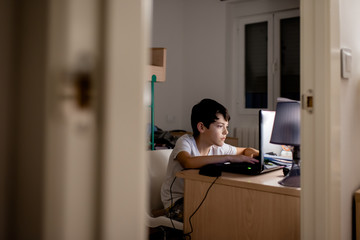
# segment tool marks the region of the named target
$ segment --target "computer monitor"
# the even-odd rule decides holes
[[[292,166],[287,176],[282,180],[279,183],[285,186],[300,187],[300,102],[294,100],[279,98],[277,104],[276,111],[273,129],[271,138],[270,142],[275,144],[288,145],[292,146],[293,156]]]

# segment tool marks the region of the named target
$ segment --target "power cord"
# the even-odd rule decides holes
[[[170,214],[169,215],[170,221],[172,225],[173,229],[176,229],[174,223],[173,224],[172,214],[173,208],[172,210],[173,206],[173,202],[172,191],[172,187],[177,177],[175,176],[173,181],[172,182],[170,186],[170,197],[171,203],[170,207],[171,206],[169,210]]]
[[[192,218],[202,205],[206,198],[209,192],[209,191],[212,187],[219,177],[218,175],[211,184],[207,190],[205,195],[203,199],[199,205],[196,209],[191,215],[188,220],[190,225],[190,232],[184,234],[184,239],[188,239],[191,240],[191,234],[193,231],[193,227],[191,221]]]

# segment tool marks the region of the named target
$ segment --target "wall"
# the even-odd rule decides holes
[[[360,6],[360,2],[356,0],[342,0],[340,3],[340,44],[341,48],[350,48],[352,51],[352,76],[349,80],[341,79],[341,100],[340,104],[341,108],[341,165],[341,205],[342,239],[351,239],[352,228],[352,204],[354,191],[360,188],[360,176],[359,172],[360,166],[359,155],[357,150],[360,145],[360,130],[359,126],[360,112],[360,71],[359,67],[360,61],[360,33],[358,29],[358,23],[360,19],[358,12]]]
[[[177,129],[181,129],[183,125],[183,121],[181,111],[183,107],[183,68],[183,37],[184,33],[183,20],[183,1],[169,0],[153,0],[153,6],[152,44],[151,47],[165,47],[167,50],[167,57],[166,82],[156,83],[155,86],[155,124],[159,127],[165,130]],[[150,87],[150,82],[147,86]]]
[[[191,131],[190,120],[191,107],[205,97],[215,99],[224,104],[225,104],[225,34],[226,27],[225,22],[225,4],[217,0],[198,0],[194,1],[190,0],[181,1],[171,0],[154,0],[154,6],[152,40],[152,47],[167,47],[167,78],[165,83],[159,83],[155,85],[155,124],[159,127],[165,130],[180,129]]]

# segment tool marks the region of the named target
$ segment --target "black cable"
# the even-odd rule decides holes
[[[173,204],[172,189],[172,187],[177,177],[175,176],[173,181],[172,182],[170,186],[170,197],[171,203],[169,211],[170,214],[169,215],[170,220],[174,230],[175,229],[176,229],[173,222],[172,215],[172,208],[174,207]]]
[[[193,231],[193,227],[191,221],[191,219],[199,209],[205,200],[209,192],[209,191],[219,177],[218,175],[211,184],[207,190],[205,195],[203,199],[199,205],[194,212],[193,212],[189,218],[190,230],[190,232],[185,234],[184,235],[185,240],[188,237],[189,240],[191,240],[191,235],[190,235]]]

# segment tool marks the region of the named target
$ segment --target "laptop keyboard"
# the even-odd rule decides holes
[[[255,174],[259,172],[259,170],[257,170],[258,166],[258,164],[253,164],[245,162],[242,162],[238,163],[234,163],[224,164],[222,167],[222,171],[227,172],[235,173],[248,174]]]

